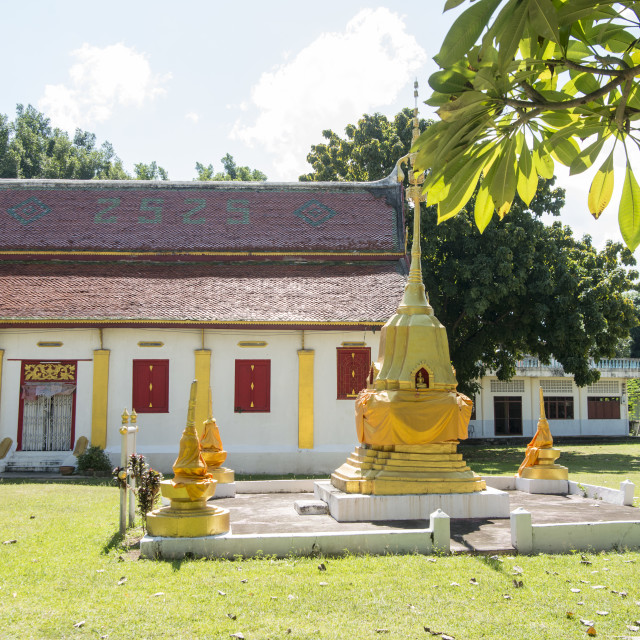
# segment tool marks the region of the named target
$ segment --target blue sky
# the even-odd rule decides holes
[[[404,106],[413,106],[413,81],[417,76],[423,100],[428,94],[427,77],[437,68],[432,60],[455,14],[441,14],[444,2],[433,0],[410,3],[388,0],[377,5],[353,0],[242,2],[148,1],[99,3],[58,0],[34,0],[3,5],[4,34],[0,42],[3,64],[0,112],[13,118],[16,103],[33,104],[49,116],[53,124],[72,132],[77,126],[97,134],[99,142],[110,141],[130,172],[135,162],[157,161],[176,180],[192,180],[196,160],[221,170],[220,158],[229,151],[239,163],[263,170],[270,180],[293,181],[309,169],[305,159],[311,145],[322,141],[321,130],[331,128],[340,133],[364,113],[381,112],[391,117]],[[568,203],[562,218],[579,235],[589,232],[600,247],[608,237],[619,240],[615,207],[611,205],[596,224],[585,210],[589,176],[569,180],[563,177]],[[430,117],[429,110],[421,104],[422,115]]]

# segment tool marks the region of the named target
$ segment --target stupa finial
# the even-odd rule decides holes
[[[426,199],[422,193],[422,184],[424,180],[424,172],[417,173],[414,169],[417,153],[411,152],[402,160],[408,160],[408,176],[409,186],[407,190],[407,198],[413,205],[414,215],[410,270],[403,298],[398,309],[398,313],[413,314],[432,314],[433,310],[429,304],[422,279],[420,235],[420,203]],[[414,96],[416,105],[413,111],[412,126],[412,143],[413,145],[420,135],[417,101],[418,97],[418,84],[417,79],[414,83]]]

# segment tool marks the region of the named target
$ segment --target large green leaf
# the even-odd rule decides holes
[[[628,248],[633,252],[640,243],[640,187],[636,180],[630,165],[627,160],[626,174],[621,197],[618,217],[621,234]]]
[[[559,43],[558,18],[557,12],[551,0],[529,0],[528,6],[531,27],[536,34],[549,40]]]
[[[517,189],[518,195],[528,207],[537,190],[538,182],[537,174],[533,166],[533,160],[528,146],[524,144],[521,151],[518,164],[517,183]]]
[[[445,12],[454,8],[466,1],[464,0],[446,0],[445,5],[443,12]]]
[[[511,62],[517,50],[518,50],[527,20],[527,6],[524,1],[514,8],[512,13],[501,31],[496,33],[496,39],[499,44],[499,55],[498,60],[499,66],[503,68],[507,63]]]
[[[592,166],[600,152],[606,140],[606,137],[601,137],[581,151],[573,161],[570,166],[570,175],[581,173]]]
[[[600,83],[596,79],[592,73],[582,72],[576,76],[573,80],[574,85],[581,93],[586,94],[592,93],[596,91],[600,88]]]
[[[551,155],[560,162],[566,166],[570,166],[580,152],[580,148],[573,138],[559,138],[554,143],[551,149]]]
[[[588,195],[588,206],[590,212],[597,220],[601,214],[609,203],[613,193],[614,183],[613,160],[613,150],[593,178]]]
[[[483,233],[493,216],[495,205],[489,193],[488,184],[483,183],[480,187],[476,196],[474,211],[474,217],[476,225],[481,233]]]
[[[611,17],[610,8],[601,6],[604,4],[602,0],[570,0],[562,4],[558,11],[558,18],[560,26],[569,25],[585,18],[602,17]]]
[[[440,51],[434,59],[440,67],[445,68],[450,66],[465,55],[478,39],[501,0],[478,0],[457,18],[445,37]]]
[[[545,151],[542,145],[535,147],[533,154],[534,167],[539,175],[545,179],[549,179],[553,178],[554,172],[554,163],[549,153]]]
[[[472,112],[481,110],[486,102],[487,98],[483,93],[476,91],[466,91],[461,96],[456,99],[451,101],[444,105],[437,111],[442,120],[450,121],[464,114],[465,119]]]
[[[461,73],[452,69],[445,69],[434,73],[429,77],[428,82],[431,88],[438,92],[445,94],[456,94],[472,88],[468,78]]]
[[[516,143],[515,136],[513,136],[501,144],[502,148],[499,156],[487,176],[487,182],[489,182],[489,191],[499,215],[503,217],[508,211],[515,195],[516,187]]]

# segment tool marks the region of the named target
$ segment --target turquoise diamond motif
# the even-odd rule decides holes
[[[310,200],[302,206],[297,209],[294,214],[302,219],[309,224],[315,227],[319,226],[337,214],[338,213],[320,202],[316,200]]]
[[[41,202],[37,197],[33,196],[22,202],[8,209],[7,212],[15,219],[22,224],[26,225],[39,219],[51,211],[50,207]]]

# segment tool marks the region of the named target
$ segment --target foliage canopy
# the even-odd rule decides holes
[[[461,390],[473,392],[477,381],[488,370],[495,370],[502,380],[515,374],[516,361],[526,354],[536,355],[546,362],[554,356],[580,385],[592,383],[598,378],[598,369],[592,369],[590,360],[614,356],[619,340],[626,337],[637,321],[633,300],[624,294],[634,288],[637,274],[624,268],[636,264],[633,255],[619,244],[609,243],[603,251],[596,251],[589,238],[575,240],[570,229],[557,222],[548,227],[540,219],[544,213],[558,215],[564,203],[564,191],[553,187],[553,180],[536,179],[536,193],[527,205],[515,195],[510,216],[502,224],[489,226],[482,236],[474,223],[474,200],[473,195],[458,217],[443,225],[438,225],[437,207],[422,208],[421,231],[423,279],[436,315],[448,330],[451,357]],[[391,121],[379,113],[362,117],[356,125],[348,125],[345,139],[330,131],[323,133],[329,144],[314,145],[308,158],[315,171],[300,178],[305,180],[378,179],[391,173],[397,160],[408,152],[411,141],[411,110],[405,109]],[[407,216],[412,219],[413,209],[406,209]],[[422,120],[421,129],[429,124]]]
[[[640,244],[640,189],[628,157],[632,148],[640,146],[637,123],[640,116],[640,49],[637,45],[640,34],[640,3],[635,1],[579,0],[470,0],[471,5],[456,19],[434,59],[441,68],[428,79],[433,92],[427,103],[438,108],[439,121],[422,135],[413,149],[418,152],[416,169],[430,171],[424,185],[429,204],[437,204],[439,223],[458,214],[481,184],[474,206],[475,224],[483,232],[496,211],[501,218],[510,211],[517,193],[527,206],[535,196],[539,177],[549,179],[554,175],[554,159],[570,168],[570,174],[578,174],[593,166],[598,168],[589,190],[588,207],[597,219],[611,200],[614,183],[614,148],[623,147],[627,160],[618,218],[623,240],[632,251]],[[463,4],[468,0],[446,0],[445,11]]]

